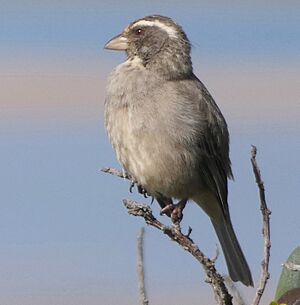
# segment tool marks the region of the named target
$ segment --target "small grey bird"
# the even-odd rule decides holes
[[[150,195],[156,198],[165,213],[171,215],[178,212],[172,202],[172,198],[180,200],[177,206],[182,208],[188,200],[194,200],[210,218],[223,249],[230,276],[233,281],[240,281],[247,286],[253,286],[251,273],[232,226],[227,200],[227,178],[233,178],[229,156],[229,135],[225,119],[207,89],[194,74],[190,55],[191,45],[182,28],[170,18],[158,15],[153,15],[134,21],[119,35],[110,40],[105,46],[106,49],[126,51],[128,59],[112,71],[108,83],[105,107],[105,123],[108,135],[119,161],[130,177]]]

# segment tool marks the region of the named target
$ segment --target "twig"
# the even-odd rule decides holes
[[[251,155],[251,161],[256,182],[259,190],[260,204],[260,208],[262,213],[263,219],[263,230],[262,230],[264,241],[264,251],[263,260],[261,264],[262,266],[262,270],[259,284],[257,288],[256,293],[252,305],[258,305],[260,301],[268,280],[270,276],[269,269],[270,249],[271,245],[270,238],[270,216],[271,212],[268,208],[266,203],[265,194],[264,184],[261,177],[260,170],[257,164],[256,160],[257,148],[254,146],[252,146]]]
[[[215,263],[216,262],[220,254],[220,250],[218,246],[218,244],[216,244],[216,250],[215,255],[210,259]],[[224,279],[225,281],[225,278]]]
[[[122,178],[130,180],[130,178],[125,171],[121,171],[110,167],[105,167],[101,169],[102,172],[111,174],[112,175]]]
[[[139,233],[137,240],[137,265],[138,281],[140,300],[140,304],[143,305],[148,305],[149,303],[146,292],[145,283],[144,259],[144,228],[142,227]]]
[[[189,236],[185,235],[176,227],[170,227],[165,225],[159,221],[155,218],[150,207],[136,202],[131,200],[123,200],[124,205],[128,209],[128,213],[135,216],[139,216],[144,218],[145,222],[149,225],[154,227],[158,229],[168,236],[172,240],[178,244],[185,250],[192,254],[195,259],[199,261],[202,265],[204,269],[207,276],[207,282],[212,286],[217,303],[221,305],[232,305],[232,298],[227,289],[224,283],[224,278],[215,270],[214,262],[204,255],[202,251],[198,247]]]
[[[224,283],[224,280],[220,274],[215,270],[215,260],[207,258],[190,237],[191,228],[186,236],[181,231],[179,226],[168,227],[157,220],[153,215],[150,207],[130,200],[123,200],[124,204],[131,215],[143,217],[146,223],[158,229],[168,236],[185,250],[192,254],[202,265],[207,276],[207,282],[212,286],[217,303],[223,305],[232,305],[232,297],[229,293]],[[264,251],[261,276],[252,305],[258,305],[264,292],[268,280],[270,276],[269,272],[270,246],[271,248],[270,235],[270,216],[271,212],[268,208],[266,202],[264,184],[261,177],[260,170],[257,164],[256,159],[257,150],[255,146],[252,146],[251,155],[251,161],[256,182],[259,190],[260,206],[263,218],[263,225]],[[122,172],[112,168],[103,168],[102,171],[116,176],[130,180],[130,177]]]
[[[228,289],[233,297],[233,298],[235,305],[246,305],[246,303],[241,294],[239,290],[235,284],[234,283],[229,276],[225,276],[224,278],[226,286],[228,287]]]

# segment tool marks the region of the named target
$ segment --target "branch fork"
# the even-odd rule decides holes
[[[212,286],[216,302],[221,305],[232,305],[232,298],[225,284],[225,280],[217,271],[215,267],[215,263],[218,256],[218,249],[216,256],[211,259],[206,256],[193,241],[190,236],[192,231],[190,227],[186,235],[182,233],[179,223],[176,223],[171,226],[167,226],[155,218],[150,207],[146,205],[138,203],[132,200],[126,199],[122,201],[130,215],[142,217],[147,224],[161,231],[193,256],[202,265],[207,277],[206,282]],[[252,146],[251,155],[251,163],[257,186],[258,186],[260,202],[260,208],[263,220],[263,228],[262,232],[264,241],[264,251],[262,265],[262,269],[260,279],[252,305],[258,305],[264,292],[268,280],[270,276],[269,271],[270,249],[271,245],[270,238],[270,216],[271,212],[268,208],[266,202],[264,184],[262,180],[260,170],[257,164],[256,159],[257,150],[255,146]],[[127,173],[111,168],[103,168],[102,171],[125,179],[131,180]]]

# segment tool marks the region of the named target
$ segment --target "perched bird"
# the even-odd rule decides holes
[[[178,214],[188,200],[194,200],[210,218],[223,250],[231,279],[235,281],[240,281],[248,286],[253,286],[251,273],[232,226],[227,200],[227,179],[232,178],[231,163],[229,157],[229,134],[224,117],[207,89],[194,74],[190,55],[191,45],[181,26],[168,17],[153,15],[134,21],[119,35],[110,40],[105,46],[106,49],[126,51],[127,60],[115,68],[109,77],[105,107],[105,123],[108,135],[120,163],[131,178],[150,195],[156,198],[165,213],[171,215]],[[172,198],[181,200],[176,206],[172,204]]]

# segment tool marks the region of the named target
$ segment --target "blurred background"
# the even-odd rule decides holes
[[[125,54],[103,50],[104,44],[123,29],[129,22],[149,14],[162,14],[172,17],[183,26],[193,45],[192,55],[195,73],[207,86],[227,119],[231,135],[231,157],[236,181],[229,184],[229,200],[234,226],[252,270],[255,282],[259,278],[262,253],[261,219],[257,189],[249,160],[251,144],[258,146],[258,159],[265,184],[267,200],[272,213],[272,235],[271,278],[265,297],[267,301],[273,298],[282,263],[299,243],[300,229],[300,157],[300,1],[191,1],[104,1],[98,0],[6,1],[0,0],[0,193],[0,303],[8,305],[93,305],[138,304],[136,269],[136,236],[144,221],[128,216],[120,201],[124,198],[131,198],[147,203],[151,201],[128,192],[129,182],[99,172],[102,166],[119,167],[104,131],[103,122],[103,109],[106,79],[111,70],[125,59]],[[200,266],[180,248],[152,228],[147,228],[145,250],[148,293],[151,304],[161,305],[178,304],[210,304],[214,301],[211,289],[204,281],[205,277]],[[192,237],[209,256],[215,255],[217,241],[208,219],[199,208],[190,203],[186,208],[183,227],[186,231],[189,224],[193,229]],[[255,290],[240,288],[247,299],[252,297]],[[221,255],[217,263],[219,270],[227,272]],[[159,214],[158,206],[153,204],[154,213]],[[168,223],[168,218],[159,218]]]

